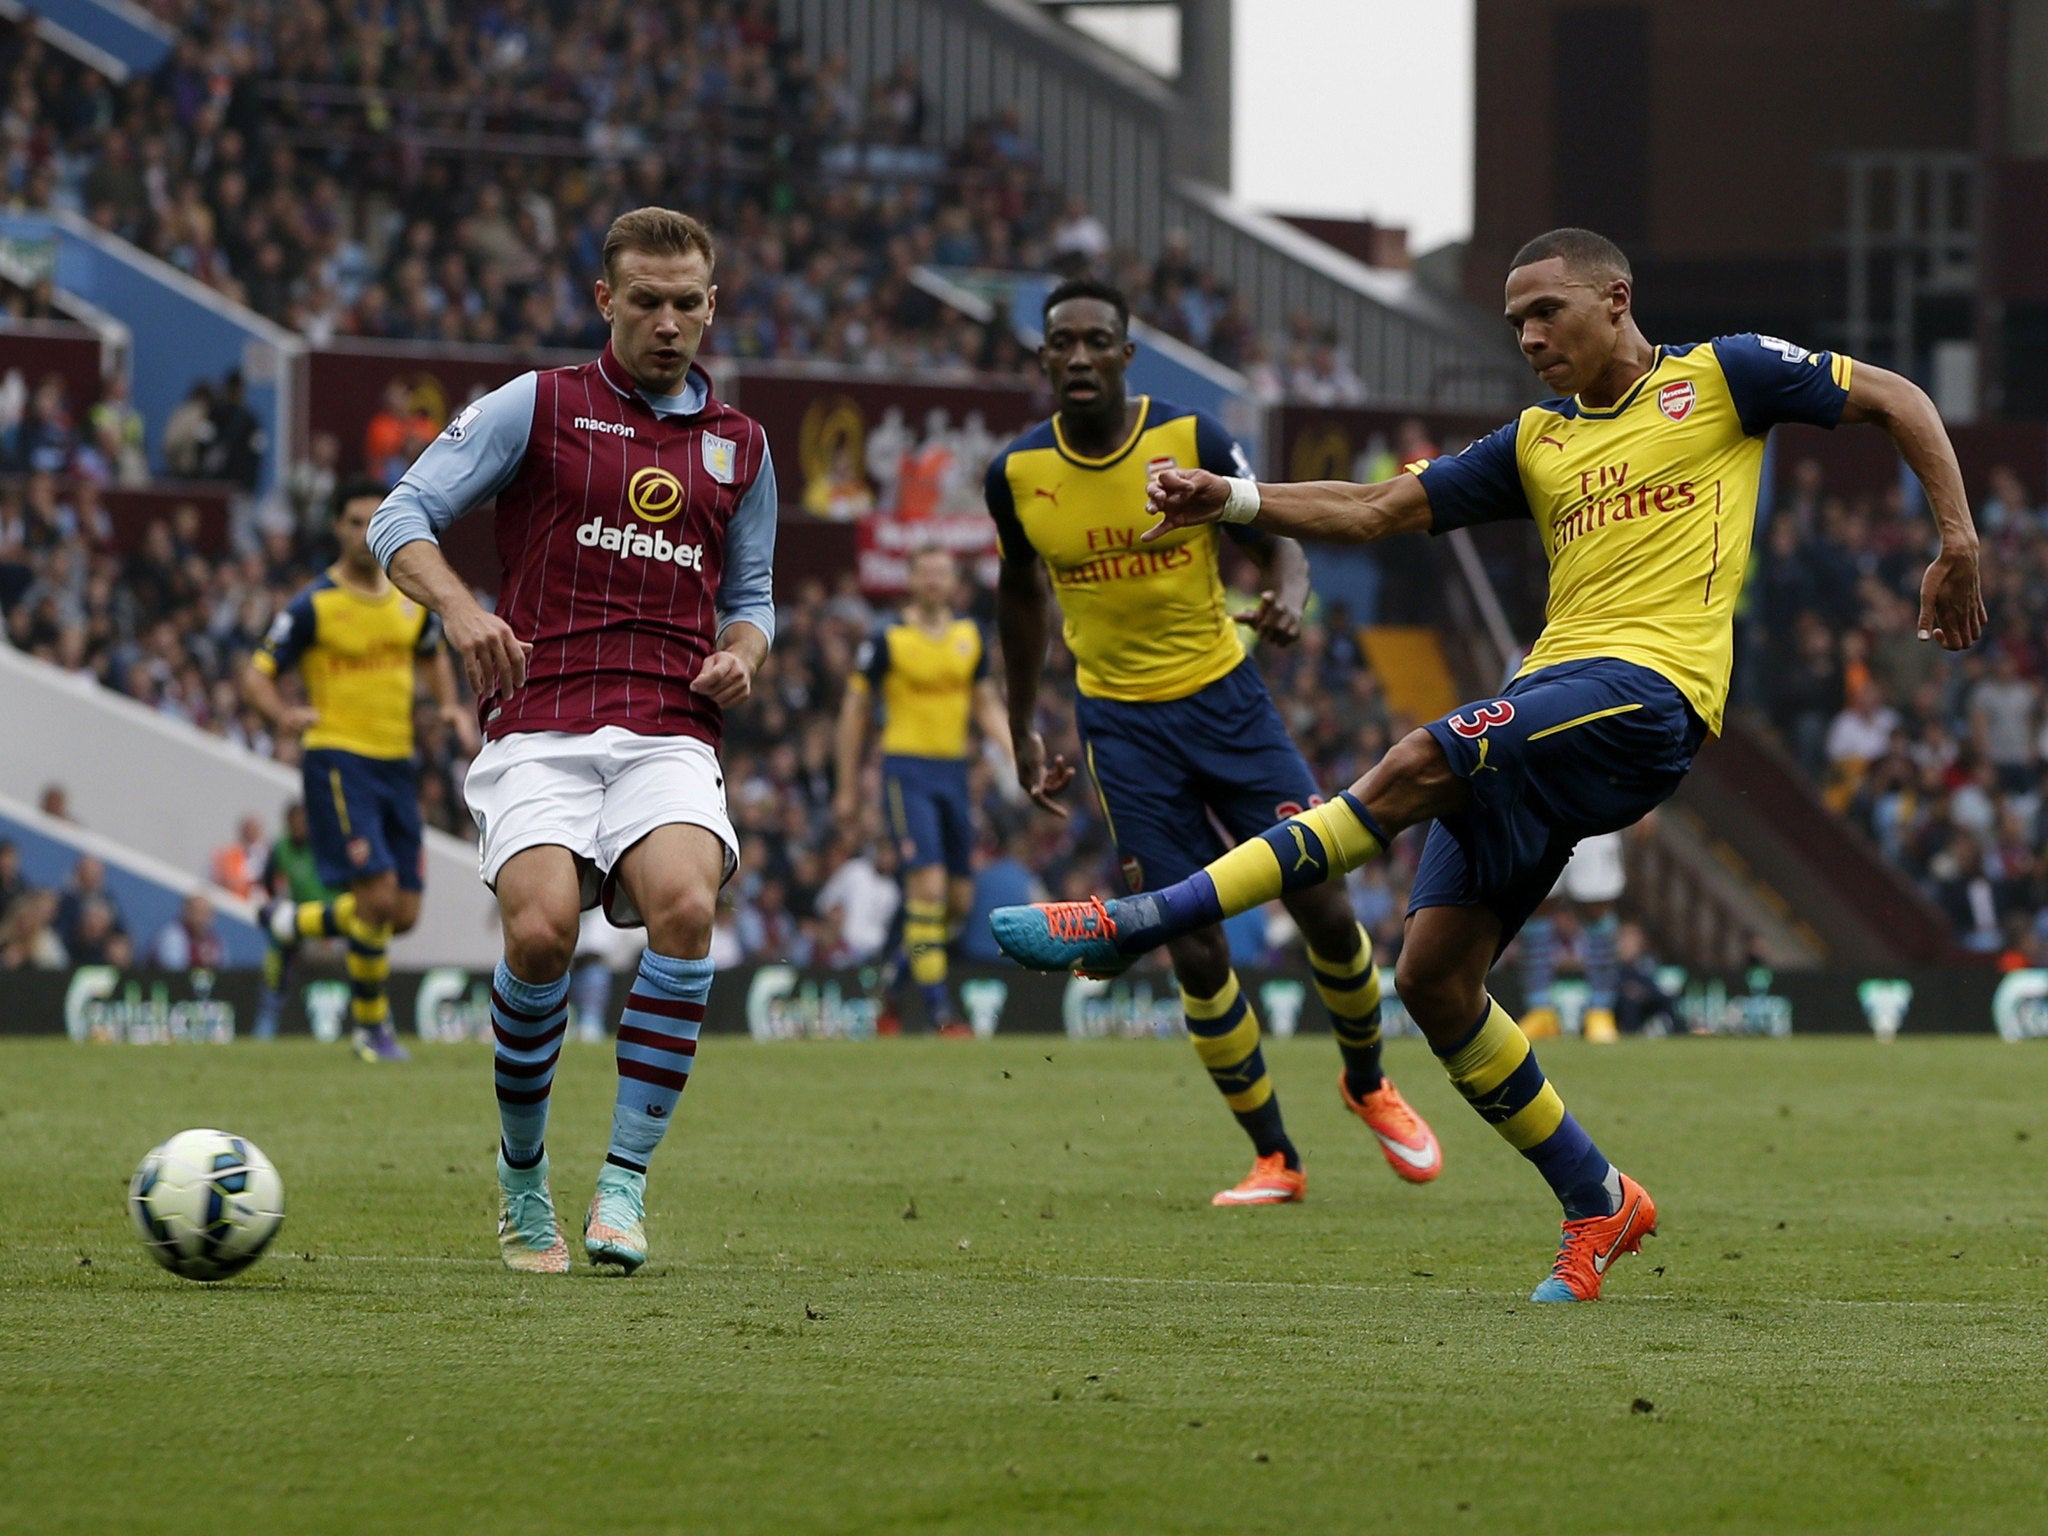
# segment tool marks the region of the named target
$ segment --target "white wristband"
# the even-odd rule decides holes
[[[1256,518],[1260,509],[1260,496],[1257,482],[1249,478],[1232,477],[1227,480],[1229,495],[1220,513],[1220,520],[1227,523],[1248,524]]]

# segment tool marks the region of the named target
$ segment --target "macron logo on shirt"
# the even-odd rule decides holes
[[[636,431],[632,426],[620,423],[603,421],[585,416],[574,417],[573,428],[605,433],[629,439],[636,438]]]

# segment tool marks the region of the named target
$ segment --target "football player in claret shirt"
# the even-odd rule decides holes
[[[1084,278],[1055,287],[1045,302],[1041,360],[1058,400],[1058,415],[1014,441],[989,465],[984,492],[1001,540],[998,609],[1018,780],[1038,805],[1064,816],[1056,797],[1074,773],[1059,757],[1049,761],[1034,722],[1047,643],[1047,572],[1076,665],[1076,717],[1084,752],[1130,890],[1151,891],[1181,880],[1224,849],[1215,823],[1242,842],[1320,800],[1317,784],[1291,739],[1225,607],[1215,529],[1200,525],[1145,544],[1147,480],[1177,468],[1248,474],[1243,453],[1218,422],[1198,412],[1125,392],[1129,305],[1118,289]],[[1231,965],[1226,937],[1216,922],[1191,924],[1167,939],[1190,1040],[1255,1150],[1248,1177],[1214,1196],[1214,1205],[1271,1205],[1303,1199],[1307,1180],[1264,1064],[1259,1021]],[[1435,1179],[1442,1161],[1435,1137],[1381,1071],[1381,985],[1370,944],[1339,883],[1277,891],[1303,934],[1316,987],[1330,1014],[1341,1056],[1340,1097],[1370,1128],[1394,1173],[1413,1183]],[[1308,591],[1307,558],[1293,539],[1233,528],[1232,535],[1261,566],[1270,589],[1245,621],[1274,645],[1294,642]]]
[[[481,873],[497,896],[506,951],[491,992],[500,1126],[500,1257],[514,1270],[562,1274],[570,1266],[553,1207],[544,1134],[582,911],[600,905],[619,926],[645,925],[649,936],[617,1035],[617,1088],[610,1143],[584,1223],[589,1259],[631,1272],[646,1260],[645,1174],[690,1074],[713,972],[708,956],[716,897],[739,859],[717,754],[724,710],[745,702],[774,630],[771,576],[777,508],[773,467],[761,426],[717,399],[695,358],[715,311],[714,243],[700,222],[671,210],[642,207],[611,224],[594,293],[611,341],[594,362],[523,375],[464,410],[414,464],[376,514],[370,543],[398,586],[439,613],[479,699],[485,742],[466,779],[465,796],[481,833]],[[484,610],[439,551],[437,532],[494,496],[501,582],[495,614]]]
[[[1545,631],[1508,688],[1412,733],[1342,795],[1233,850],[1178,885],[1126,899],[997,909],[991,924],[1006,950],[1031,965],[1113,971],[1144,950],[1285,892],[1311,888],[1379,855],[1402,828],[1431,822],[1411,900],[1396,986],[1461,1095],[1542,1174],[1564,1207],[1563,1242],[1534,1301],[1596,1300],[1610,1264],[1655,1230],[1657,1208],[1642,1186],[1613,1168],[1545,1079],[1525,1036],[1486,991],[1491,964],[1553,885],[1579,839],[1629,826],[1675,790],[1701,741],[1720,727],[1732,660],[1732,617],[1750,546],[1766,433],[1775,423],[1873,422],[1885,431],[1927,491],[1941,545],[1921,584],[1920,639],[1963,650],[1983,629],[1976,540],[1954,452],[1929,398],[1907,378],[1756,334],[1691,345],[1651,345],[1633,319],[1631,268],[1611,241],[1571,228],[1537,237],[1516,255],[1506,282],[1506,317],[1552,397],[1456,456],[1416,463],[1388,482],[1272,485],[1182,469],[1158,477],[1146,548],[1221,519],[1312,538],[1353,541],[1502,520],[1533,521],[1550,561],[1550,596]]]
[[[974,839],[968,778],[971,722],[1007,749],[1007,717],[989,674],[988,647],[976,621],[954,612],[961,579],[955,556],[943,548],[924,548],[910,558],[908,600],[899,619],[882,623],[863,646],[848,682],[837,726],[835,816],[841,825],[860,824],[859,785],[869,717],[878,698],[883,708],[883,815],[899,849],[905,894],[904,944],[913,981],[923,994],[927,1020],[934,1032],[956,1036],[972,1034],[953,1009],[947,987],[948,936],[971,907]]]
[[[354,1050],[367,1061],[406,1059],[389,1021],[388,943],[417,922],[423,885],[424,851],[414,750],[415,667],[422,663],[434,701],[466,747],[474,747],[477,727],[458,702],[453,674],[434,614],[395,589],[370,551],[366,533],[386,488],[374,479],[355,478],[337,487],[332,505],[339,560],[283,609],[242,674],[243,696],[281,732],[301,736],[305,816],[319,880],[344,894],[330,900],[274,900],[264,914],[270,938],[259,1027],[273,1031],[292,954],[305,939],[339,936],[346,942]],[[275,687],[277,677],[296,666],[309,703],[289,706]]]

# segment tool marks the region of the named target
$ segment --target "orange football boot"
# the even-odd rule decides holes
[[[1301,1202],[1305,1197],[1306,1185],[1305,1169],[1287,1167],[1284,1153],[1277,1152],[1255,1158],[1251,1173],[1237,1185],[1219,1192],[1212,1198],[1212,1206],[1260,1205]]]
[[[1625,1174],[1620,1174],[1621,1194],[1619,1209],[1612,1215],[1563,1221],[1563,1238],[1550,1275],[1533,1290],[1530,1300],[1541,1302],[1598,1301],[1605,1275],[1614,1259],[1640,1251],[1642,1238],[1656,1234],[1657,1214],[1655,1204],[1645,1189]]]
[[[1403,1180],[1417,1184],[1432,1181],[1442,1172],[1442,1156],[1439,1144],[1427,1123],[1410,1107],[1389,1078],[1383,1076],[1380,1087],[1362,1098],[1353,1097],[1344,1073],[1340,1069],[1339,1088],[1345,1106],[1365,1123],[1376,1139],[1389,1166]]]

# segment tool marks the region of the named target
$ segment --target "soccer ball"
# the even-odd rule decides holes
[[[253,1264],[281,1227],[284,1214],[282,1182],[270,1161],[249,1140],[210,1128],[183,1131],[146,1154],[132,1178],[129,1197],[130,1211],[145,1247],[163,1267],[184,1278],[201,1281],[225,1280]]]

